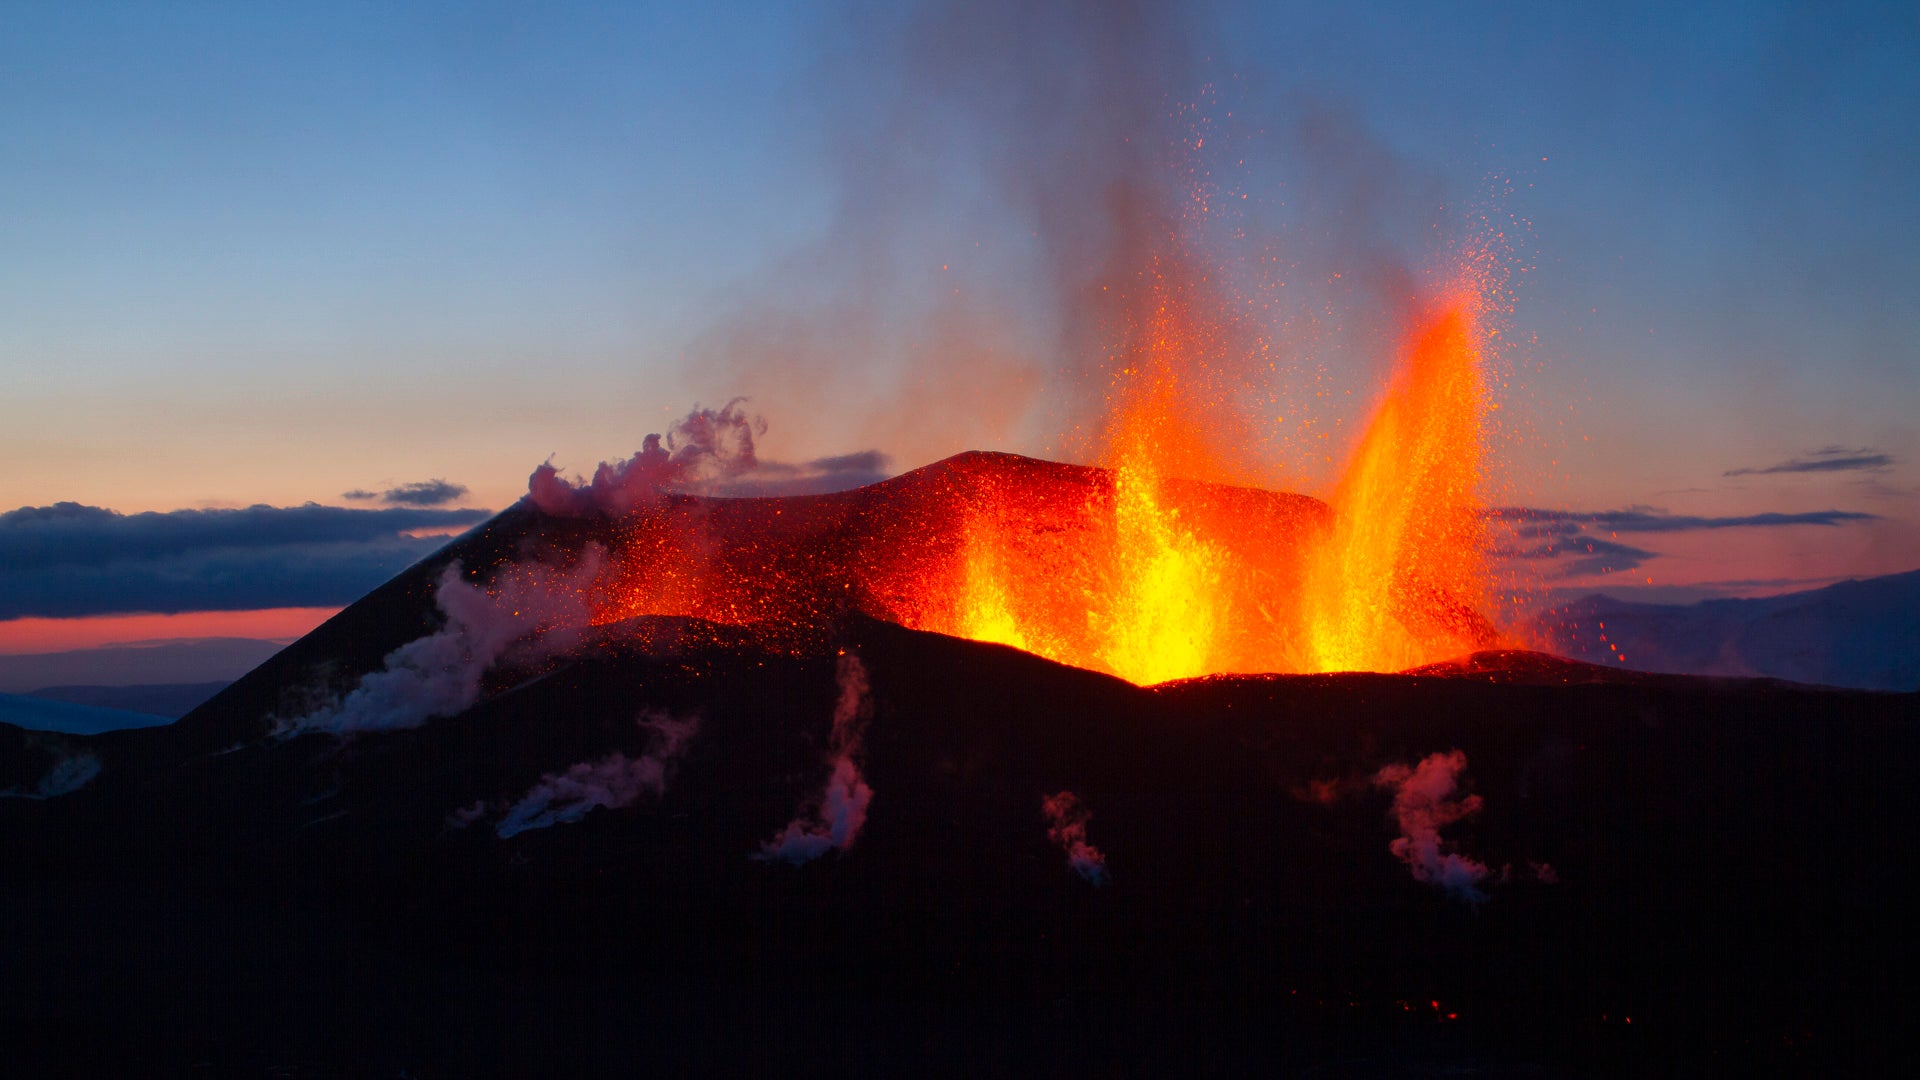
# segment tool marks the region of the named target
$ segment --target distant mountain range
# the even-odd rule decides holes
[[[172,717],[10,694],[0,694],[0,722],[33,731],[46,731],[85,735],[99,734],[103,732],[164,725],[171,722]]]
[[[1497,649],[1399,674],[1223,675],[1143,686],[1014,650],[869,617],[911,595],[913,562],[953,557],[972,497],[991,480],[1076,501],[1099,477],[1045,463],[973,455],[846,495],[732,500],[662,497],[618,513],[554,515],[522,503],[377,588],[171,725],[87,735],[0,725],[0,1030],[6,1075],[898,1075],[902,1073],[1389,1076],[1918,1075],[1905,980],[1920,965],[1906,824],[1920,817],[1920,696],[1643,672],[1664,642],[1698,646],[1674,663],[1765,663],[1764,641],[1823,663],[1773,672],[1828,682],[1911,641],[1911,577],[1799,597],[1674,609],[1593,599],[1568,617],[1607,636],[1605,665]],[[699,523],[724,581],[773,582],[772,596],[722,592],[716,619],[640,615],[560,632],[478,599],[482,567],[496,589],[584,564],[662,524]],[[892,573],[865,555],[904,554]]]
[[[210,682],[113,686],[74,685],[45,687],[33,690],[28,696],[34,698],[158,716],[169,719],[177,719],[211,698],[231,683],[231,679]]]
[[[1537,618],[1531,628],[1550,651],[1576,659],[1646,671],[1687,674],[1770,677],[1806,683],[1877,690],[1910,691],[1920,687],[1920,570],[1864,580],[1851,580],[1814,590],[1755,599],[1711,599],[1683,606],[1622,601],[1603,594],[1589,596]]]
[[[28,655],[0,655],[0,693],[35,693],[50,687],[101,686],[146,686],[228,682],[248,672],[284,647],[278,642],[244,638],[202,638],[143,645],[117,646]]]

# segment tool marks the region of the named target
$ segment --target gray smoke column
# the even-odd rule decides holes
[[[618,752],[596,762],[581,762],[558,774],[547,774],[502,817],[494,832],[503,840],[526,831],[577,821],[596,808],[618,809],[630,805],[646,793],[657,797],[665,793],[670,771],[698,729],[698,718],[676,718],[660,713],[645,713],[638,723],[653,733],[653,746],[647,755],[633,760]],[[460,811],[449,821],[459,826],[471,822],[473,815]]]
[[[863,778],[858,760],[865,727],[872,714],[867,670],[857,656],[843,652],[837,666],[838,693],[830,737],[831,771],[822,794],[753,857],[763,860],[779,860],[796,866],[812,861],[830,850],[849,851],[863,826],[873,791]]]
[[[1415,880],[1433,883],[1459,898],[1476,905],[1488,899],[1478,886],[1489,874],[1488,866],[1459,853],[1439,835],[1441,828],[1477,813],[1483,804],[1478,795],[1459,795],[1459,778],[1468,763],[1465,754],[1457,749],[1446,753],[1434,753],[1413,767],[1397,763],[1381,769],[1374,777],[1375,786],[1394,790],[1393,813],[1402,834],[1390,844],[1390,852],[1408,866]]]
[[[484,673],[503,659],[527,664],[564,653],[578,644],[592,620],[589,596],[607,566],[607,551],[597,544],[587,544],[575,565],[563,569],[536,562],[507,565],[485,589],[468,581],[458,560],[446,566],[435,589],[435,603],[446,619],[440,630],[398,648],[387,656],[382,669],[366,676],[339,701],[277,725],[276,732],[284,737],[314,731],[343,735],[418,727],[430,719],[458,714],[478,702]]]
[[[686,357],[686,386],[697,394],[752,392],[777,405],[783,434],[814,445],[850,436],[912,466],[967,449],[1028,448],[1048,457],[1095,460],[1106,452],[1108,408],[1114,393],[1143,385],[1175,339],[1180,377],[1157,386],[1165,410],[1208,436],[1206,458],[1175,462],[1184,475],[1257,484],[1290,458],[1325,454],[1319,430],[1297,419],[1327,412],[1326,365],[1349,356],[1368,365],[1391,352],[1424,284],[1413,270],[1454,239],[1438,220],[1457,193],[1368,134],[1359,114],[1305,94],[1233,40],[1215,4],[1153,0],[937,0],[855,7],[821,19],[821,60],[802,98],[822,104],[794,130],[812,129],[838,187],[824,233],[740,288]]]
[[[530,477],[528,500],[541,511],[556,516],[578,517],[595,512],[617,516],[653,502],[669,491],[714,485],[754,470],[758,464],[754,438],[765,433],[765,421],[744,411],[745,398],[736,398],[719,410],[696,408],[665,434],[647,434],[639,451],[625,461],[600,463],[590,481],[568,481],[550,462],[537,467]]]
[[[1171,5],[1133,0],[1039,4],[982,0],[891,5],[826,17],[819,33],[826,53],[809,97],[823,100],[820,150],[837,174],[838,191],[826,234],[748,285],[689,356],[691,386],[702,393],[746,388],[781,406],[780,422],[818,440],[847,433],[915,463],[1021,439],[1038,423],[1056,432],[1092,419],[1105,395],[1108,360],[1124,367],[1131,344],[1113,340],[1181,212],[1182,173],[1166,166],[1188,133],[1177,107],[1197,90],[1190,14]]]
[[[1087,827],[1091,814],[1077,795],[1070,791],[1062,791],[1043,799],[1042,810],[1048,821],[1047,838],[1066,852],[1069,868],[1096,887],[1106,884],[1109,880],[1104,854],[1087,841]]]

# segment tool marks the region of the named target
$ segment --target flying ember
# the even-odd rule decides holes
[[[1484,407],[1479,293],[1460,288],[1425,308],[1404,331],[1389,379],[1327,500],[1204,479],[1223,428],[1193,389],[1205,376],[1204,340],[1166,291],[1117,365],[1098,466],[1076,466],[992,453],[969,453],[851,492],[777,498],[709,498],[674,492],[688,479],[657,441],[630,463],[604,467],[589,491],[536,473],[534,506],[573,514],[599,494],[616,527],[608,567],[586,589],[598,626],[644,615],[679,615],[749,629],[769,647],[816,648],[851,611],[914,628],[1007,645],[1144,684],[1217,673],[1391,671],[1435,663],[1499,643],[1485,617],[1488,571],[1480,501]],[[736,433],[732,453],[751,455],[752,423],[731,404],[684,431]]]
[[[1204,438],[1172,403],[1180,358],[1159,342],[1138,380],[1120,391],[1108,453],[1108,482],[1086,503],[1045,513],[1016,491],[994,491],[973,510],[958,566],[925,583],[929,593],[951,595],[951,611],[902,621],[928,629],[1015,646],[1069,664],[1108,672],[1142,684],[1215,673],[1401,670],[1486,647],[1495,637],[1481,616],[1486,568],[1477,497],[1481,466],[1481,363],[1474,297],[1461,292],[1435,307],[1408,333],[1390,383],[1327,504],[1181,479],[1172,465]]]

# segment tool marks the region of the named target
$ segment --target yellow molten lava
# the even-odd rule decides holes
[[[1222,552],[1182,525],[1178,508],[1164,505],[1157,496],[1158,477],[1131,462],[1116,469],[1113,520],[1113,587],[1101,616],[1102,666],[1135,682],[1152,683],[1208,673],[1216,630],[1222,615],[1218,601],[1222,567]]]
[[[1330,512],[1308,516],[1275,501],[1286,497],[1172,480],[1167,468],[1189,468],[1206,458],[1208,431],[1180,395],[1181,335],[1156,321],[1149,348],[1113,416],[1109,455],[1111,490],[1060,517],[1020,515],[1018,493],[998,492],[965,537],[950,624],[933,618],[926,627],[1005,644],[1144,684],[1213,673],[1396,670],[1444,660],[1491,643],[1492,629],[1480,616],[1486,570],[1480,515],[1482,386],[1476,298],[1463,293],[1441,306],[1410,333],[1394,374],[1328,502]]]
[[[964,599],[960,614],[959,635],[975,640],[1007,645],[1033,652],[1034,647],[1011,610],[1008,588],[1004,579],[1005,569],[998,548],[984,536],[982,528],[977,524],[969,533],[966,545],[962,586]]]
[[[1398,670],[1439,660],[1461,651],[1454,622],[1462,609],[1478,609],[1482,600],[1485,560],[1476,491],[1481,478],[1481,366],[1469,303],[1456,300],[1419,329],[1333,495],[1334,525],[1323,541],[1308,550],[1301,602],[1309,671]]]

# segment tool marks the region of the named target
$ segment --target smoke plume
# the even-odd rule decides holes
[[[1065,852],[1070,869],[1095,886],[1105,885],[1109,880],[1104,854],[1087,842],[1087,827],[1091,815],[1077,795],[1070,791],[1062,791],[1043,799],[1042,809],[1048,821],[1047,838]]]
[[[503,839],[531,830],[578,821],[595,808],[619,809],[632,804],[643,794],[659,796],[665,792],[670,770],[698,729],[698,718],[677,719],[660,713],[646,713],[638,723],[654,733],[653,747],[646,756],[633,760],[617,752],[597,762],[575,764],[562,774],[548,774],[507,812],[495,829],[496,835]]]
[[[718,410],[697,408],[672,426],[665,436],[650,434],[643,439],[642,448],[626,461],[600,463],[590,482],[568,481],[550,462],[537,467],[530,478],[528,498],[535,507],[550,515],[576,517],[595,512],[617,516],[654,501],[667,491],[710,486],[753,471],[758,464],[754,439],[766,431],[765,419],[744,412],[745,398],[735,398]]]
[[[276,726],[283,737],[313,731],[343,735],[418,727],[430,719],[458,714],[478,702],[484,673],[501,660],[530,663],[562,654],[577,645],[590,622],[589,592],[606,567],[606,549],[589,543],[573,568],[555,568],[536,562],[507,565],[485,589],[466,580],[458,560],[447,565],[436,586],[435,601],[446,622],[438,631],[393,650],[380,671],[365,676],[355,688],[338,701]]]
[[[1393,855],[1407,864],[1415,880],[1432,883],[1475,906],[1488,898],[1478,885],[1490,874],[1486,865],[1459,853],[1439,835],[1441,828],[1477,813],[1483,804],[1478,795],[1459,796],[1459,778],[1467,764],[1466,754],[1458,750],[1428,756],[1414,767],[1394,763],[1381,769],[1374,777],[1375,786],[1394,790],[1393,813],[1402,834],[1389,845]]]
[[[54,798],[80,790],[100,773],[102,767],[98,757],[90,752],[82,752],[75,754],[64,754],[58,758],[45,776],[31,789],[13,788],[0,790],[0,798],[18,798],[38,801]]]
[[[839,690],[830,737],[831,771],[823,793],[753,857],[799,865],[812,861],[830,850],[849,851],[863,826],[873,791],[863,779],[858,759],[865,726],[871,715],[870,693],[866,669],[857,656],[845,652],[839,658],[837,676]]]
[[[1249,483],[1324,458],[1323,433],[1305,419],[1328,408],[1327,362],[1387,355],[1425,282],[1409,270],[1455,239],[1434,220],[1456,193],[1375,139],[1353,111],[1288,90],[1289,73],[1269,71],[1223,36],[1212,5],[1123,0],[929,2],[859,7],[819,28],[826,54],[807,96],[824,100],[816,133],[838,189],[825,233],[745,286],[688,355],[688,388],[707,395],[746,388],[779,405],[782,430],[812,444],[852,434],[912,465],[971,448],[1004,448],[1086,460],[1109,455],[1114,400],[1144,393],[1206,446],[1167,446],[1172,472]],[[1163,378],[1169,343],[1180,354],[1178,379]]]

